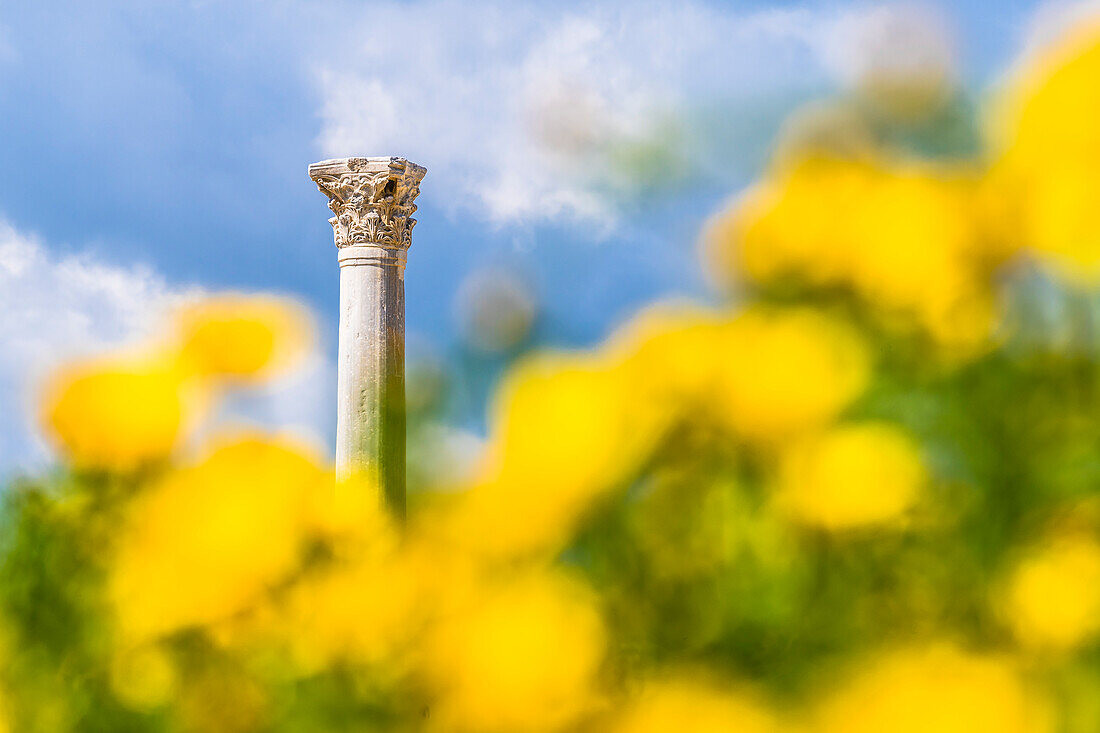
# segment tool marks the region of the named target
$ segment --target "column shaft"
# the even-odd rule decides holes
[[[340,251],[340,312],[336,465],[338,476],[345,477],[359,473],[376,478],[392,511],[403,517],[405,510],[404,264],[404,251],[352,245]]]

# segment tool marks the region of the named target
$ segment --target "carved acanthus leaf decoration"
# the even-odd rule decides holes
[[[411,244],[411,234],[416,221],[411,215],[418,209],[414,202],[419,193],[419,185],[427,170],[400,158],[350,158],[345,160],[324,162],[310,167],[310,174],[321,192],[329,198],[329,206],[335,216],[329,220],[333,227],[336,246],[375,245],[390,248],[408,248]]]

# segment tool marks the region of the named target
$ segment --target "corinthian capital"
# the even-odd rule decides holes
[[[427,170],[402,158],[392,157],[354,157],[317,162],[309,166],[309,176],[329,199],[329,207],[335,215],[329,220],[333,227],[335,243],[338,248],[361,245],[382,247],[388,249],[407,249],[411,243],[411,233],[416,221],[412,216],[417,208],[414,202],[419,193],[419,185]]]

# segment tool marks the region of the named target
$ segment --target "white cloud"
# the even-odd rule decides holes
[[[611,215],[607,199],[594,192],[614,184],[604,152],[609,142],[649,139],[657,127],[690,104],[783,90],[827,78],[822,38],[836,22],[839,13],[828,9],[791,8],[747,11],[713,7],[700,1],[631,3],[620,0],[568,8],[515,3],[433,0],[407,5],[374,5],[353,16],[342,37],[328,37],[313,63],[322,103],[319,144],[325,156],[401,154],[428,166],[432,192],[459,210],[475,213],[497,223],[567,217],[592,222]]]
[[[33,470],[47,463],[49,454],[36,425],[35,410],[42,379],[65,360],[117,347],[154,335],[169,309],[202,291],[174,286],[157,273],[143,267],[121,267],[99,261],[91,255],[59,255],[33,236],[19,232],[0,220],[0,415],[0,476],[12,470]],[[335,365],[319,351],[313,351],[298,370],[265,387],[231,401],[220,417],[232,421],[246,420],[271,427],[288,428],[323,439],[328,437],[334,406]]]
[[[0,432],[0,468],[27,467],[41,463],[47,455],[32,418],[41,378],[65,359],[128,341],[149,331],[158,313],[183,294],[170,288],[160,276],[144,268],[121,268],[99,262],[89,255],[56,256],[33,236],[22,234],[0,220],[0,356],[0,410],[5,416]]]

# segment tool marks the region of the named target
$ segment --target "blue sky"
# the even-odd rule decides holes
[[[590,344],[641,303],[665,293],[705,294],[692,246],[705,216],[747,181],[766,154],[773,127],[794,105],[844,84],[854,22],[873,5],[845,3],[602,2],[537,4],[435,1],[408,3],[294,2],[0,2],[0,330],[0,469],[24,464],[41,449],[27,437],[26,412],[35,376],[63,357],[118,342],[150,328],[148,316],[191,288],[269,290],[298,295],[318,312],[324,339],[309,376],[285,388],[288,407],[257,408],[265,419],[299,422],[326,435],[338,270],[324,199],[305,176],[307,163],[330,156],[398,154],[428,167],[406,281],[409,332],[444,349],[455,339],[454,295],[468,273],[492,263],[519,267],[532,277],[553,342]],[[941,8],[958,41],[957,69],[964,86],[978,90],[1017,53],[1036,15],[1036,2],[957,2]],[[675,119],[691,144],[680,151],[689,164],[691,185],[648,194],[621,187],[575,122],[587,114],[602,140],[652,136],[654,120]]]

